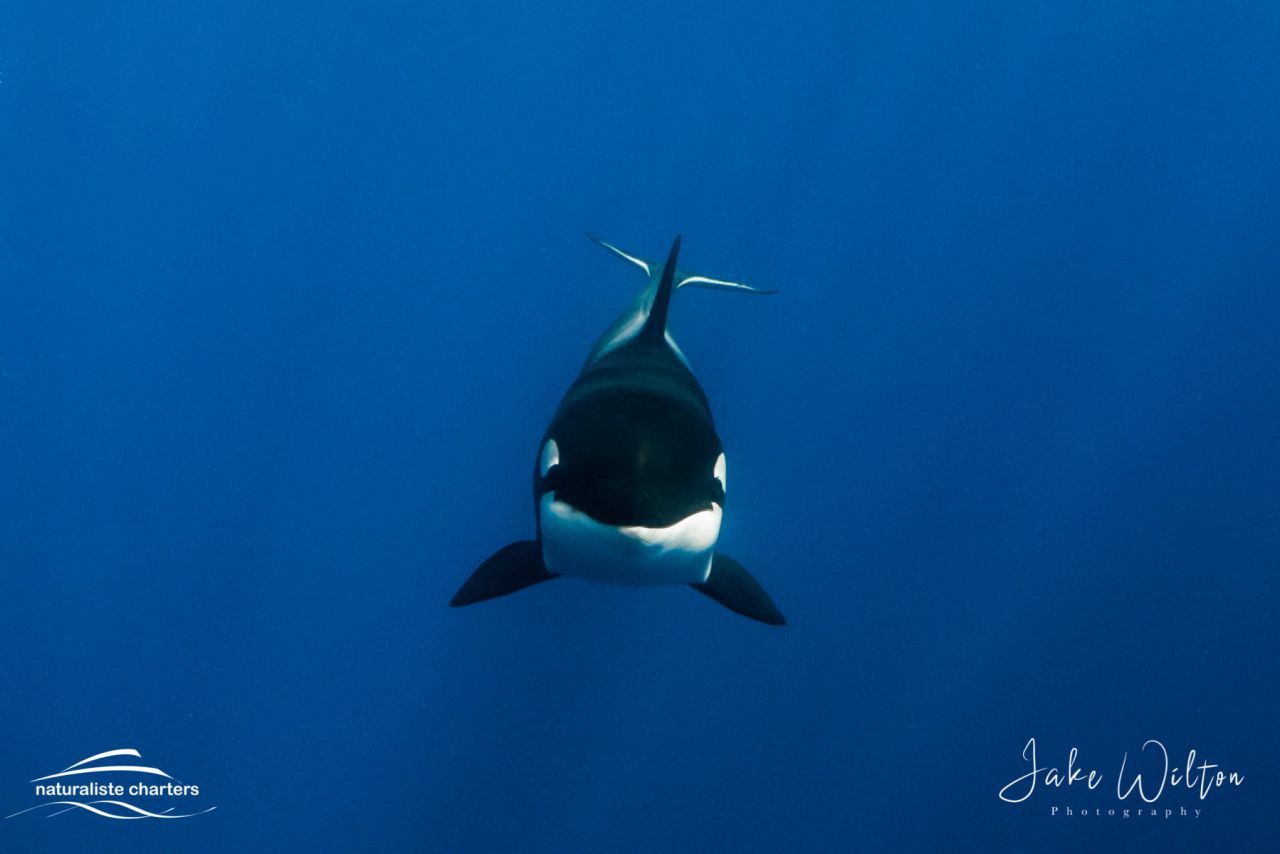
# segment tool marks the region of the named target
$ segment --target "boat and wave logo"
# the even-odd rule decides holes
[[[72,812],[85,811],[104,818],[121,820],[189,818],[211,812],[216,806],[192,811],[200,795],[199,786],[183,783],[157,767],[139,764],[128,764],[128,757],[141,760],[141,754],[136,749],[126,748],[99,753],[76,762],[57,772],[30,780],[35,786],[35,797],[45,799],[35,805],[8,815],[6,819],[41,811],[47,818]],[[164,806],[171,800],[179,800],[179,805]]]

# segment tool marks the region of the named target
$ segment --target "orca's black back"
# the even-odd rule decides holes
[[[593,518],[607,524],[664,527],[725,499],[713,476],[715,462],[722,449],[705,394],[684,362],[666,344],[634,339],[595,361],[567,391],[542,441],[556,440],[563,464],[546,479],[534,472],[535,504],[544,492],[551,491],[578,507],[589,508]]]

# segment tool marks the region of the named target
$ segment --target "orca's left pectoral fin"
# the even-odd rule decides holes
[[[738,562],[724,554],[715,553],[707,582],[689,585],[694,589],[736,612],[751,619],[771,625],[785,625],[787,621],[766,591]]]
[[[467,580],[450,602],[450,607],[459,607],[513,593],[535,584],[555,578],[556,574],[548,571],[543,563],[540,545],[534,541],[517,541],[502,548],[484,562]]]

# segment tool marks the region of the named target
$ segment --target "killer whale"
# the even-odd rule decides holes
[[[564,396],[542,438],[532,477],[537,538],[505,545],[479,566],[449,603],[456,608],[504,595],[564,575],[624,585],[687,585],[740,614],[770,625],[785,625],[785,618],[760,584],[738,562],[717,549],[727,485],[726,459],[707,398],[666,327],[672,295],[681,287],[715,288],[755,293],[773,293],[734,282],[687,273],[676,268],[682,238],[676,236],[665,263],[660,267],[588,233],[590,239],[647,273],[649,284],[597,341],[578,376]]]

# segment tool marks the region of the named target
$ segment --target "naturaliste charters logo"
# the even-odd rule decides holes
[[[1217,788],[1242,786],[1246,775],[1200,758],[1194,748],[1188,750],[1185,763],[1175,761],[1163,743],[1155,739],[1148,739],[1131,762],[1129,752],[1125,752],[1118,765],[1114,787],[1116,803],[1105,807],[1066,803],[1064,790],[1075,788],[1079,797],[1099,788],[1107,778],[1100,770],[1079,766],[1079,749],[1071,746],[1064,769],[1039,765],[1035,738],[1031,737],[1022,751],[1022,758],[1029,769],[999,789],[998,796],[1004,802],[1018,804],[1028,801],[1039,787],[1052,791],[1057,802],[1049,805],[1050,816],[1088,816],[1173,818],[1182,817],[1200,818],[1203,809],[1195,804],[1205,801]],[[1169,803],[1179,793],[1196,796],[1190,809],[1185,803]]]
[[[191,818],[215,810],[213,806],[193,811],[191,802],[200,797],[199,785],[183,783],[157,767],[133,764],[119,764],[117,757],[142,758],[137,749],[125,748],[102,752],[78,761],[57,772],[33,779],[35,797],[41,799],[39,803],[8,815],[7,819],[42,810],[47,818],[75,811],[85,811],[104,818],[122,820]],[[179,804],[162,807],[167,802],[153,803],[156,798],[177,799]],[[138,799],[147,799],[144,806],[138,804]]]

